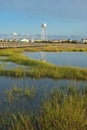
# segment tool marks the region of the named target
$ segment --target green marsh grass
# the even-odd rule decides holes
[[[5,112],[0,114],[0,129],[3,130],[54,130],[87,130],[87,89],[85,89],[82,94],[77,88],[68,88],[67,92],[62,90],[63,89],[55,89],[50,92],[50,98],[48,97],[44,97],[47,98],[43,100],[42,104],[38,113],[28,112],[27,113],[23,111],[24,112],[17,111],[16,113],[8,111]],[[49,45],[45,47],[32,48],[4,49],[0,49],[0,55],[5,56],[8,58],[3,60],[6,62],[7,61],[11,61],[18,64],[23,65],[29,66],[30,68],[29,70],[21,69],[18,68],[10,70],[4,70],[1,66],[0,71],[0,75],[8,76],[23,77],[29,77],[27,76],[40,78],[41,77],[46,77],[58,79],[64,79],[62,78],[73,79],[80,79],[87,80],[87,70],[86,68],[82,69],[82,68],[66,66],[66,67],[55,66],[49,63],[44,63],[40,61],[36,61],[22,55],[22,52],[27,51],[43,51],[41,50],[48,51],[87,51],[87,45],[63,44],[55,44],[55,46],[53,45]],[[15,86],[6,92],[7,98],[10,102],[17,100],[22,97],[31,98],[34,93],[29,89],[25,87],[24,89],[20,88],[20,89]],[[32,115],[34,116],[32,118],[31,114]]]
[[[34,66],[33,68],[32,66],[28,69],[14,68],[16,69],[9,70],[5,70],[2,68],[0,68],[0,74],[1,76],[5,76],[20,77],[30,77],[43,78],[47,78],[45,77],[56,79],[74,79],[81,80],[79,79],[86,80],[87,80],[87,70],[86,68],[72,67],[68,66],[64,67],[54,66],[48,65],[45,63],[43,64],[42,62],[40,66],[40,64],[36,66],[39,66],[37,67]]]
[[[61,87],[59,88],[52,89],[51,88],[50,93],[49,97],[48,95],[45,96],[39,109],[38,112],[34,112],[34,114],[31,110],[31,112],[21,111],[14,112],[8,111],[9,112],[0,113],[0,129],[3,130],[87,130],[87,92],[87,87],[84,89],[80,90],[79,88],[71,86],[72,87],[62,88]],[[13,91],[19,91],[16,87]]]
[[[35,130],[34,126],[31,119],[31,115],[28,113],[24,114],[26,113],[17,112],[19,113],[8,113],[0,114],[0,130]]]
[[[82,52],[86,52],[87,50],[87,45],[85,44],[81,44],[67,43],[47,43],[49,44],[45,44],[47,45],[42,47],[43,46],[33,47],[24,48],[24,51],[33,51],[31,52],[35,51],[33,52],[37,51],[41,51],[54,52],[67,51],[71,51],[69,52],[73,51]],[[38,43],[38,45],[39,45],[39,44]]]
[[[38,121],[39,129],[42,130],[86,130],[87,128],[87,117],[86,113],[87,101],[87,96],[84,91],[84,94],[82,94],[80,93],[77,88],[67,88],[69,89],[65,92],[61,89],[55,89],[52,91],[51,92],[50,98],[47,98],[43,103],[41,110],[41,112],[38,117]]]
[[[13,87],[6,91],[5,94],[6,92],[6,96],[8,100],[8,101],[12,102],[13,101],[20,100],[21,99],[22,101],[22,98],[32,98],[35,96],[35,92],[36,93],[34,88],[30,88],[27,86],[23,88],[21,87],[13,86]]]
[[[58,79],[64,79],[62,78],[73,79],[80,79],[87,80],[87,68],[72,67],[68,66],[63,67],[52,65],[54,64],[49,63],[45,63],[39,60],[33,60],[29,58],[28,57],[21,54],[24,50],[19,48],[20,49],[8,49],[4,50],[2,49],[0,53],[1,55],[5,55],[6,56],[7,54],[7,58],[3,60],[5,61],[3,62],[10,61],[17,64],[22,65],[26,65],[24,66],[30,67],[30,68],[26,70],[24,69],[20,69],[18,68],[10,70],[2,70],[4,69],[0,68],[0,75],[13,76],[25,76],[25,77],[27,76],[39,78],[42,77],[46,77]]]

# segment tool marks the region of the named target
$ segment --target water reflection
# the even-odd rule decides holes
[[[87,56],[87,52],[46,52],[46,56],[44,53],[45,57],[45,60],[48,62],[50,62],[56,65],[65,66],[67,65],[72,66],[87,67],[87,59],[86,61]],[[36,59],[40,60],[41,58],[41,52],[24,52],[24,56],[25,55],[29,57],[38,60]]]
[[[62,79],[54,80],[56,79],[46,78],[40,78],[40,79],[25,77],[27,78],[17,78],[7,77],[1,76],[0,79],[0,93],[1,93],[10,88],[13,86],[24,87],[28,86],[29,87],[35,87],[37,88],[38,86],[39,91],[42,91],[42,89],[46,90],[47,89],[48,91],[53,88],[57,87],[61,87],[74,86],[72,87],[76,86],[80,88],[82,87],[82,88],[86,86],[87,85],[87,81],[79,80],[80,81],[74,80]]]
[[[17,68],[21,69],[19,68],[24,69],[29,69],[30,67],[23,65],[19,65],[15,63],[9,61],[9,62],[0,61],[0,68],[6,70],[11,70]]]
[[[5,111],[9,109],[10,111],[14,111],[18,109],[23,110],[21,109],[28,110],[34,110],[34,111],[38,109],[39,108],[42,101],[45,96],[49,95],[49,93],[52,88],[56,88],[60,87],[65,88],[68,86],[74,87],[75,86],[79,87],[79,89],[83,89],[87,85],[87,81],[82,81],[70,80],[64,79],[60,80],[56,80],[45,78],[38,79],[34,78],[18,78],[4,77],[0,77],[0,111]],[[7,90],[13,87],[14,86],[16,86],[21,88],[22,86],[22,88],[26,87],[26,86],[30,88],[34,88],[36,90],[36,94],[35,94],[34,98],[30,99],[26,99],[26,98],[23,99],[21,98],[17,101],[10,103],[11,102],[7,102],[7,99],[5,94]]]

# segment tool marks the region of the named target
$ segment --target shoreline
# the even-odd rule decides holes
[[[32,43],[18,42],[0,42],[0,49],[13,49],[17,48],[20,49],[27,51],[51,51],[55,52],[66,51],[81,51],[79,52],[83,51],[86,51],[87,53],[87,44],[78,43],[74,44],[76,43]]]

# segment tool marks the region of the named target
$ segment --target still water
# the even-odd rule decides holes
[[[26,69],[27,69],[31,68],[24,65],[19,65],[15,63],[9,61],[5,61],[3,60],[8,58],[7,57],[1,56],[0,57],[0,68],[5,70],[9,70],[17,68]]]
[[[75,87],[75,86],[79,88],[81,90],[85,87],[87,87],[87,81],[82,81],[70,80],[64,79],[60,80],[56,80],[48,78],[39,78],[41,79],[32,78],[26,77],[28,78],[18,78],[6,77],[2,76],[1,78],[0,76],[0,111],[4,111],[8,110],[13,111],[17,110],[17,109],[21,111],[22,110],[32,110],[37,111],[37,110],[40,106],[41,103],[43,99],[43,97],[48,96],[49,96],[49,93],[51,89],[56,88],[61,88],[61,86],[64,90],[67,86]],[[6,95],[6,91],[13,87],[13,86],[22,87],[26,87],[26,86],[30,88],[34,88],[36,92],[35,96],[31,99],[22,99],[22,98],[18,101],[13,102],[11,103],[7,101]]]
[[[8,110],[13,111],[17,109],[22,110],[20,109],[29,110],[35,110],[39,108],[41,103],[43,99],[46,95],[49,95],[50,90],[54,88],[62,87],[63,89],[67,87],[68,86],[74,87],[75,86],[82,90],[85,87],[87,87],[87,81],[80,81],[63,79],[59,80],[55,80],[50,78],[40,78],[40,79],[25,77],[27,78],[17,78],[7,77],[1,76],[0,79],[0,112]],[[72,66],[87,67],[87,59],[86,61],[87,56],[87,52],[26,52],[23,54],[33,59],[40,60],[40,59],[44,59],[48,62],[50,62],[56,65],[64,66],[68,65]],[[11,103],[8,102],[6,96],[6,91],[14,86],[21,87],[27,87],[31,88],[33,87],[36,91],[35,97],[33,99],[29,99],[23,100],[21,99],[18,101]],[[2,66],[4,66],[4,69],[12,69],[19,66],[19,67],[21,66],[11,62],[3,62],[2,64],[2,58],[0,58]]]
[[[24,52],[24,56],[25,55],[33,59],[40,60],[40,59],[44,59],[48,62],[52,62],[50,63],[61,66],[68,66],[66,65],[72,66],[85,67],[86,69],[87,65],[87,59],[86,61],[87,57],[87,52]]]

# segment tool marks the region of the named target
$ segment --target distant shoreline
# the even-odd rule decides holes
[[[76,43],[34,43],[36,42],[32,43],[28,42],[29,43],[23,42],[0,42],[0,49],[16,48],[22,48],[27,51],[51,51],[55,52],[66,51],[81,51],[79,52],[86,51],[87,53],[87,44],[83,44],[79,43],[75,44]]]

